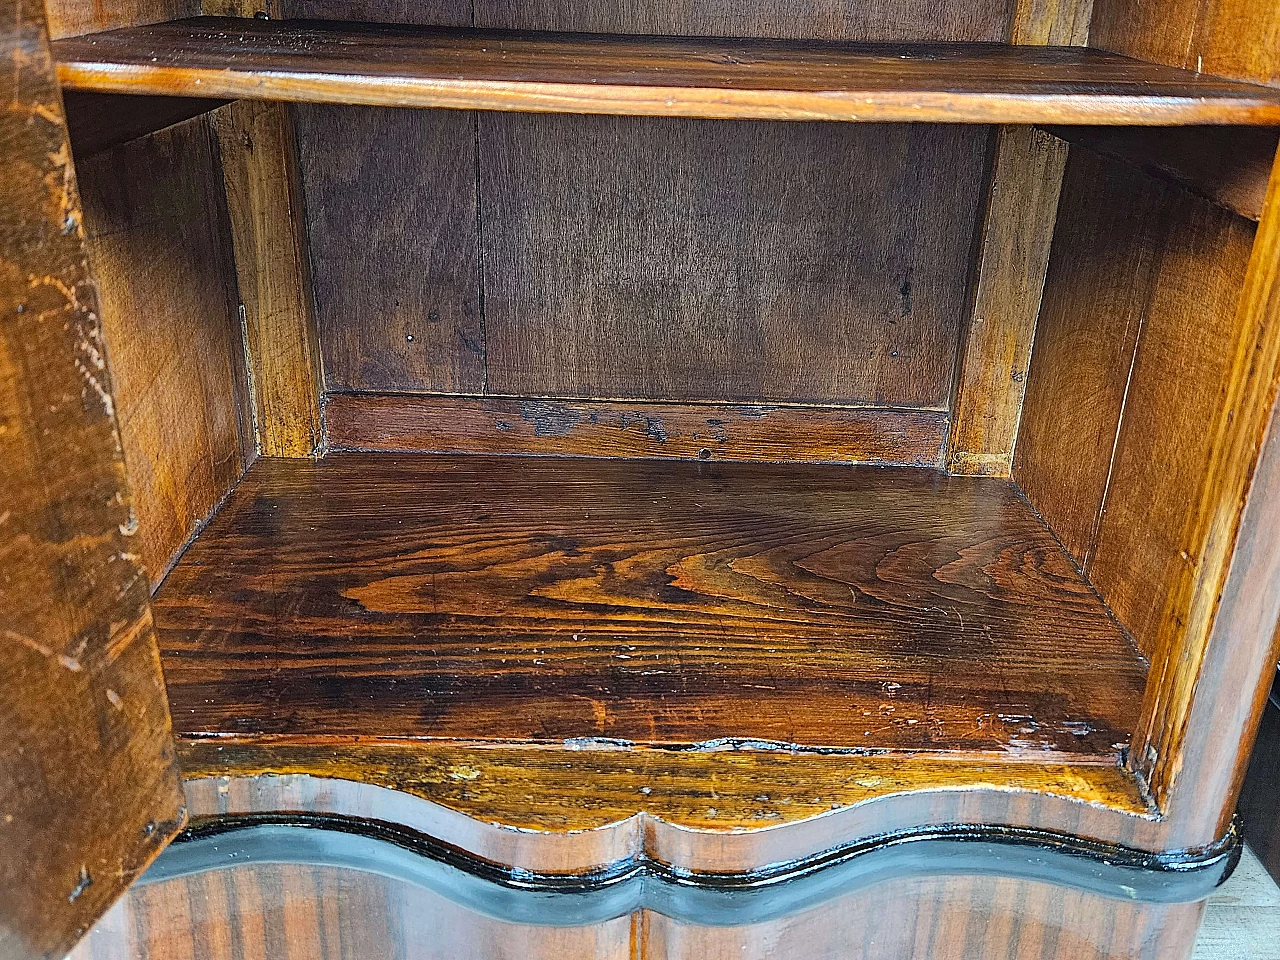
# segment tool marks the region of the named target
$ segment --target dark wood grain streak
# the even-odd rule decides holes
[[[183,735],[355,732],[372,720],[377,735],[573,743],[586,737],[662,745],[763,740],[803,748],[952,750],[1108,761],[1127,736],[1146,668],[1050,536],[1005,482],[954,478],[914,469],[684,464],[658,461],[538,460],[345,454],[312,464],[262,459],[172,573],[155,600],[172,700]]]
[[[959,327],[966,307],[966,276],[985,160],[986,130],[962,127],[744,123],[638,118],[481,114],[480,125],[485,301],[489,390],[512,395],[684,400],[820,402],[946,408]]]
[[[361,394],[330,394],[325,407],[329,449],[404,452],[518,454],[713,460],[853,462],[938,466],[948,424],[946,412],[895,409],[597,401]]]
[[[209,118],[204,115],[112,150],[80,165],[88,241],[101,287],[102,314],[115,382],[115,399],[140,531],[138,552],[153,583],[158,584],[182,547],[235,484],[254,455],[251,409],[239,319],[235,264],[217,148]]]
[[[1253,221],[1260,219],[1268,181],[1280,138],[1280,132],[1273,128],[1192,127],[1178,128],[1134,128],[1053,126],[1048,129],[1053,135],[1107,156],[1136,165],[1146,173],[1171,182]]]
[[[5,186],[0,211],[0,690],[0,955],[13,960],[61,957],[141,871],[180,826],[184,815],[163,684],[117,429],[96,283],[90,272],[77,183],[41,5],[0,1],[0,182]]]
[[[724,41],[527,35],[305,21],[273,21],[197,18],[61,40],[55,46],[60,79],[69,89],[398,106],[688,117],[987,123],[1280,124],[1280,92],[1079,48],[975,46],[844,46],[749,40]]]
[[[227,100],[180,97],[160,97],[89,93],[68,92],[63,96],[74,155],[81,162],[97,154],[227,104]]]

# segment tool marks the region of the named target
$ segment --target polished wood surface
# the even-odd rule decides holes
[[[1280,94],[1260,87],[1080,49],[985,46],[846,47],[751,40],[721,41],[522,35],[371,25],[197,18],[57,41],[59,78],[71,90],[216,96],[377,105],[687,117],[989,123],[1280,124]]]
[[[315,463],[261,460],[169,577],[155,601],[172,701],[183,735],[375,732],[379,735],[573,743],[585,739],[678,745],[744,740],[807,748],[964,751],[1111,762],[1130,731],[1146,667],[1045,529],[1006,482],[953,478],[922,470],[585,460],[415,457],[346,454]]]
[[[0,955],[14,960],[61,957],[140,872],[181,825],[184,815],[162,679],[117,427],[96,282],[91,274],[70,146],[40,5],[0,1],[0,50],[8,66],[0,76],[0,177],[6,197],[0,205],[0,689]]]
[[[407,452],[517,454],[712,460],[840,462],[938,466],[947,430],[947,413],[937,411],[876,408],[592,401],[364,394],[329,394],[325,408],[329,449]]]
[[[1251,220],[1260,220],[1271,170],[1280,140],[1280,130],[1273,128],[1205,127],[1145,128],[1054,126],[1048,129],[1054,135],[1098,153],[1134,164],[1148,174],[1174,183]]]
[[[682,923],[647,910],[590,928],[538,926],[494,920],[459,906],[438,893],[371,874],[322,867],[265,865],[244,866],[135,888],[92,932],[70,960],[116,960],[137,955],[163,960],[247,960],[259,957],[306,960],[401,960],[428,958],[479,960],[835,960],[1182,960],[1189,957],[1202,906],[1132,904],[1038,883],[992,878],[942,877],[897,879],[787,918],[764,923],[709,927]]]
[[[136,550],[153,583],[158,584],[182,548],[239,479],[254,454],[235,271],[216,143],[207,117],[200,117],[109,151],[79,165],[89,249],[100,284],[103,322],[114,380],[114,398],[139,530]]]
[[[212,116],[217,137],[234,248],[249,378],[253,394],[255,447],[263,456],[312,456],[323,442],[320,402],[322,377],[311,291],[292,129],[286,107],[239,100]]]

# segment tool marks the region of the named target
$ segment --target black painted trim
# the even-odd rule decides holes
[[[538,874],[504,867],[395,824],[329,815],[291,814],[204,818],[194,823],[160,857],[139,882],[153,883],[212,870],[252,864],[306,864],[364,871],[425,888],[479,913],[509,922],[556,926],[578,926],[602,922],[646,908],[688,923],[732,925],[767,921],[812,907],[836,897],[895,877],[955,875],[995,876],[1046,882],[1116,899],[1153,903],[1174,903],[1201,900],[1233,872],[1242,846],[1235,824],[1214,847],[1195,853],[1155,854],[1057,833],[1007,827],[955,825],[871,838],[810,858],[746,873],[683,872],[644,856],[582,874]]]

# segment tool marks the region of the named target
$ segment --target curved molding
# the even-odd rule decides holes
[[[966,823],[1030,829],[1066,829],[1078,836],[1159,852],[1159,822],[1137,795],[1131,779],[1116,767],[1081,768],[1035,764],[941,762],[899,757],[802,756],[741,750],[669,758],[660,751],[586,750],[549,762],[545,750],[444,746],[428,742],[405,745],[252,746],[208,743],[181,752],[189,812],[196,817],[302,812],[392,823],[504,866],[539,873],[582,873],[643,854],[678,871],[745,872],[819,855],[869,837],[920,831],[945,824]]]
[[[545,874],[509,869],[395,825],[359,819],[311,815],[261,815],[199,820],[157,860],[140,882],[156,883],[210,871],[259,864],[303,864],[367,872],[427,889],[478,913],[504,921],[549,926],[578,926],[604,922],[645,908],[685,922],[707,925],[735,925],[763,922],[811,908],[838,896],[894,878],[933,875],[978,875],[1044,882],[1121,900],[1154,903],[1190,902],[1203,898],[1230,875],[1240,856],[1240,839],[1234,826],[1213,848],[1199,853],[1154,854],[1054,833],[1021,829],[958,825],[868,839],[818,856],[748,872],[711,874],[674,870],[641,854],[584,874]]]

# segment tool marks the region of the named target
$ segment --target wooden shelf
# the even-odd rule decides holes
[[[885,752],[1014,764],[1116,765],[1139,713],[1147,666],[1046,529],[1005,480],[950,477],[925,469],[342,453],[320,461],[260,460],[167,578],[153,603],[176,731],[187,740],[253,738],[424,740],[538,746],[552,750],[659,748],[675,757],[729,749],[823,756]]]
[[[1150,125],[1203,124],[1280,124],[1280,90],[1230,81],[1087,49],[971,44],[886,45],[537,34],[323,22],[195,18],[59,40],[53,44],[61,82],[66,90],[422,107],[721,118]]]

